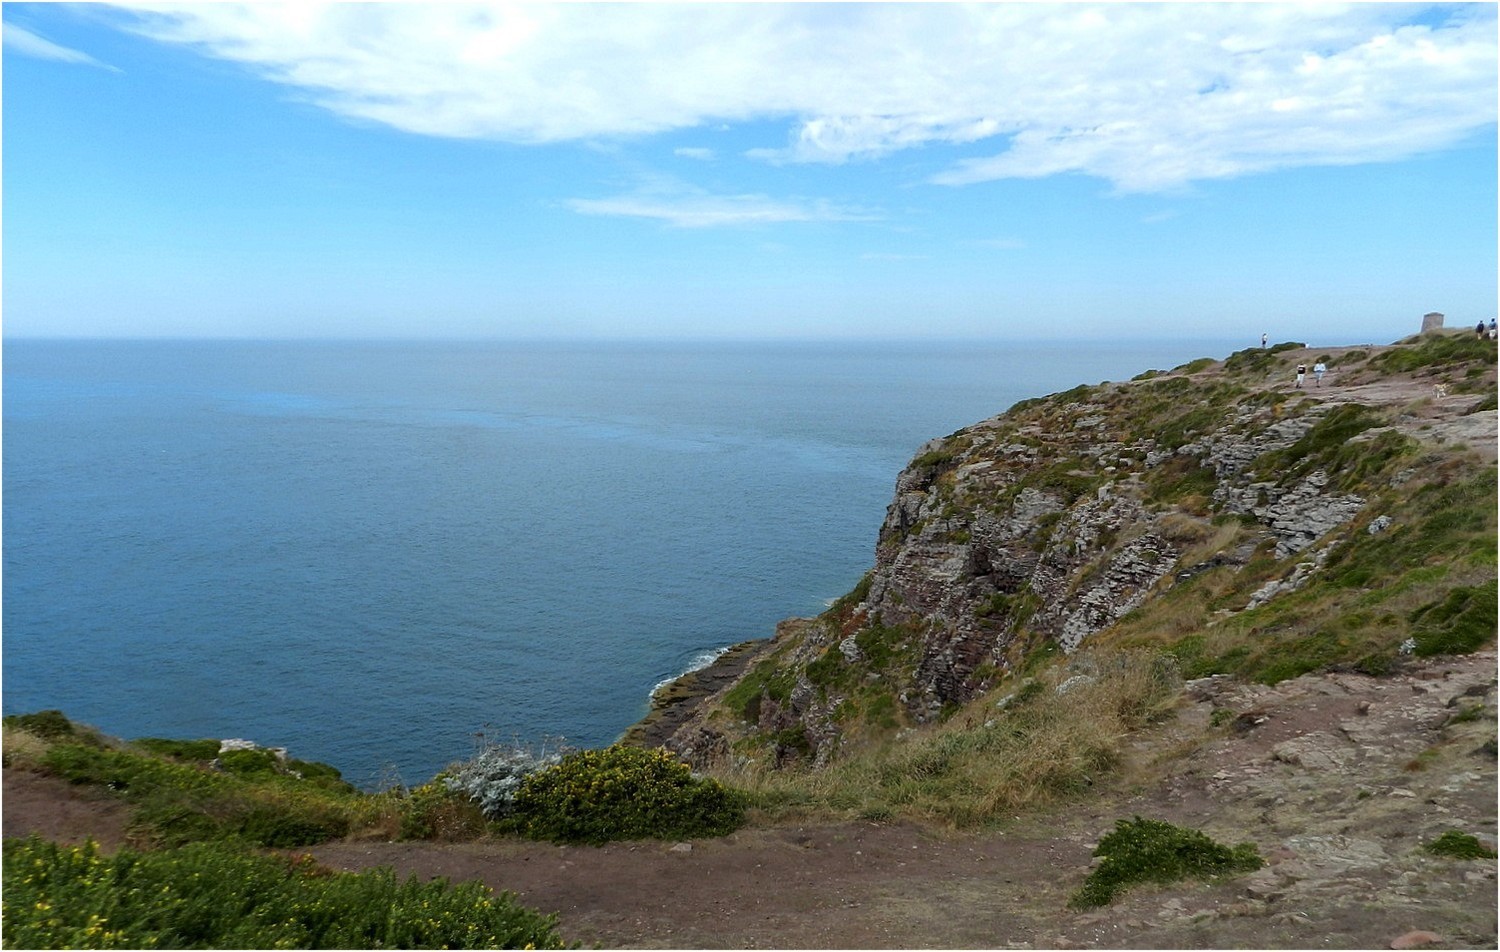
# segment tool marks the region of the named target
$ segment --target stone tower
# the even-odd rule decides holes
[[[1420,332],[1424,334],[1441,330],[1444,324],[1444,314],[1437,312],[1432,312],[1424,315]]]

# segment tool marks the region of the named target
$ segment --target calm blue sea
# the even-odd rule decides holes
[[[472,751],[475,732],[605,745],[645,712],[651,687],[738,641],[769,636],[779,618],[816,613],[866,571],[896,475],[921,443],[1001,411],[1019,399],[1231,351],[1228,342],[1078,345],[203,342],[18,342],[3,345],[3,709],[8,714],[57,707],[116,736],[244,737],[339,766],[354,783],[419,782]]]

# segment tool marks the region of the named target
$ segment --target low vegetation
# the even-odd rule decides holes
[[[32,839],[6,841],[4,849],[4,945],[8,948],[45,949],[82,948],[564,948],[551,919],[521,907],[507,894],[496,895],[477,881],[452,886],[443,880],[399,882],[389,869],[356,874],[331,872],[305,857],[255,855],[218,843],[197,843],[170,850],[141,852],[127,848],[105,857],[92,842],[77,848]]]
[[[716,776],[750,792],[760,809],[775,816],[826,811],[871,819],[907,817],[957,828],[978,828],[1003,822],[1019,811],[1082,797],[1119,761],[1122,740],[1131,731],[1163,715],[1175,701],[1181,683],[1174,663],[1165,656],[1133,653],[1075,658],[1073,670],[1053,667],[1037,678],[996,691],[941,724],[911,729],[901,739],[888,738],[819,770],[774,770],[762,763],[720,771]]]
[[[1429,852],[1435,855],[1460,860],[1495,858],[1497,853],[1483,845],[1477,837],[1457,830],[1448,830],[1423,847]]]
[[[267,749],[220,750],[219,741],[113,740],[53,710],[5,718],[5,767],[46,773],[117,799],[131,807],[128,848],[104,857],[95,846],[66,847],[30,839],[5,841],[4,948],[311,948],[561,948],[549,920],[478,884],[398,883],[388,870],[353,876],[318,867],[309,857],[289,863],[282,852],[347,836],[458,840],[510,833],[558,841],[600,843],[621,838],[722,836],[743,822],[745,797],[713,780],[700,778],[666,752],[619,747],[561,755],[494,745],[417,788],[364,793],[343,782],[333,767],[283,758]]]
[[[522,834],[536,839],[597,844],[618,840],[651,838],[668,839],[723,836],[744,822],[744,797],[715,780],[695,777],[687,765],[662,748],[652,750],[616,745],[604,749],[578,751],[564,757],[558,764],[527,775],[516,791],[511,825]]]
[[[1123,890],[1141,883],[1168,884],[1189,878],[1207,879],[1258,869],[1264,864],[1254,845],[1249,843],[1228,847],[1216,842],[1202,832],[1176,826],[1166,821],[1136,818],[1117,821],[1116,829],[1102,838],[1093,855],[1102,859],[1070,901],[1075,908],[1091,908],[1109,904]]]
[[[26,766],[77,784],[103,789],[133,807],[131,836],[140,845],[169,846],[208,840],[263,847],[288,848],[309,845],[345,835],[355,828],[379,825],[382,816],[392,810],[391,802],[363,795],[342,780],[331,766],[280,758],[269,750],[219,751],[218,741],[169,741],[152,738],[129,745],[107,739],[94,730],[72,723],[57,710],[5,718],[7,766]]]

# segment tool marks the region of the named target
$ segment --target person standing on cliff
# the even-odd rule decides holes
[[[1267,347],[1268,341],[1268,335],[1263,332],[1261,336],[1261,348],[1264,349]]]
[[[1317,386],[1321,388],[1321,382],[1327,369],[1323,361],[1319,360],[1313,367],[1313,373],[1315,377]]]
[[[1305,364],[1299,364],[1296,368],[1296,379],[1295,388],[1302,388],[1307,369]]]
[[[1483,339],[1487,336],[1484,322],[1480,321],[1476,326],[1476,336],[1481,339]]]

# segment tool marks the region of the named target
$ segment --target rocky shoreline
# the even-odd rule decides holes
[[[650,711],[643,719],[630,727],[621,736],[618,742],[653,749],[664,743],[708,699],[735,682],[763,650],[772,643],[770,639],[757,639],[736,644],[727,649],[705,667],[687,672],[652,692]]]

